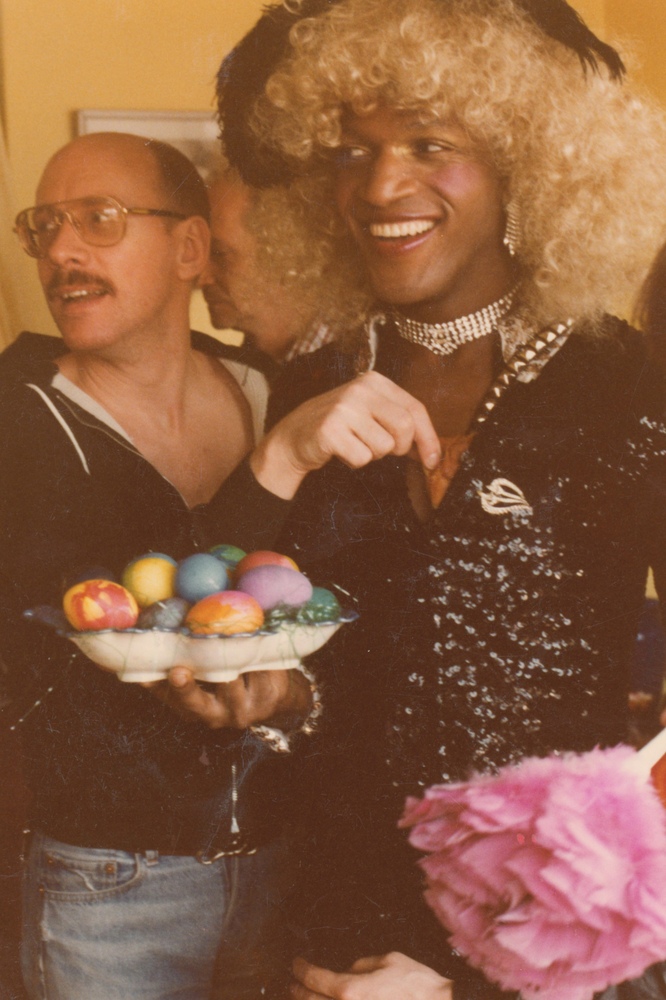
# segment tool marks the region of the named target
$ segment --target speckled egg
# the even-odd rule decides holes
[[[159,601],[166,600],[174,596],[177,565],[176,561],[169,556],[161,553],[149,553],[131,561],[124,570],[121,577],[121,584],[132,593],[140,608],[145,608]]]
[[[63,609],[68,620],[74,628],[81,631],[86,630],[123,629],[132,627],[136,624],[139,612],[138,606],[134,597],[128,590],[115,582],[94,578],[75,585],[66,592],[63,601]]]
[[[262,565],[249,570],[239,577],[237,585],[239,589],[255,598],[264,611],[269,611],[279,605],[299,607],[311,599],[313,591],[312,585],[305,575],[291,568],[280,565]]]
[[[238,580],[247,572],[257,567],[265,565],[273,565],[286,567],[298,571],[298,567],[294,560],[287,556],[279,553],[268,550],[257,550],[245,556],[239,563],[236,568],[235,575],[235,579]]]
[[[298,621],[310,623],[335,622],[340,617],[341,609],[338,599],[330,590],[320,587],[313,587],[312,597],[298,611]]]
[[[186,625],[193,634],[212,634],[231,635],[254,632],[264,624],[264,613],[257,601],[246,593],[230,590],[209,595],[194,605],[190,610],[186,619]]]
[[[179,565],[176,572],[175,587],[177,595],[193,604],[212,594],[225,590],[228,585],[228,572],[223,562],[209,553],[197,553],[183,560]]]
[[[176,629],[182,626],[185,622],[190,605],[185,599],[178,597],[172,597],[165,600],[161,600],[143,609],[140,614],[137,623],[137,627],[148,629],[154,628],[165,629]]]

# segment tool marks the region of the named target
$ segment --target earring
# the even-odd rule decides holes
[[[511,257],[515,257],[519,248],[520,240],[520,231],[518,210],[515,202],[511,201],[506,207],[506,225],[503,243],[506,246]]]

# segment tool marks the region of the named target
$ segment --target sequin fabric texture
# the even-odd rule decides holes
[[[500,994],[447,950],[442,929],[424,903],[415,853],[396,826],[407,796],[438,782],[468,778],[472,770],[489,771],[520,757],[617,743],[625,733],[629,666],[649,563],[662,580],[666,547],[666,428],[662,418],[665,394],[661,378],[648,368],[639,334],[608,318],[604,336],[593,338],[577,330],[530,380],[514,380],[476,433],[439,507],[422,524],[413,512],[405,487],[405,459],[387,458],[355,473],[335,461],[306,480],[290,515],[289,530],[278,543],[320,582],[341,585],[361,614],[309,662],[320,682],[324,709],[319,730],[304,749],[301,773],[291,787],[297,805],[307,803],[306,873],[293,910],[304,929],[300,953],[323,966],[343,970],[361,955],[402,951],[455,981],[461,997],[497,998]],[[273,400],[274,417],[303,399],[352,376],[355,367],[328,347],[282,371]],[[392,331],[383,329],[378,338],[377,369],[391,375]]]
[[[357,597],[361,620],[320,656],[320,671],[332,671],[345,688],[331,691],[331,732],[339,724],[360,746],[376,783],[383,774],[395,792],[395,809],[405,795],[434,782],[466,778],[472,769],[488,770],[526,755],[616,743],[624,735],[628,667],[649,564],[660,579],[666,546],[666,429],[662,417],[664,394],[661,379],[647,368],[639,336],[618,321],[607,319],[605,337],[573,335],[531,383],[514,383],[471,443],[439,509],[423,525],[414,517],[405,492],[403,460],[388,458],[354,474],[334,464],[309,483],[295,509],[291,539],[304,565],[310,562]]]

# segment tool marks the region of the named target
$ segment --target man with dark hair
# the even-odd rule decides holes
[[[0,464],[4,477],[0,506],[2,658],[7,663],[32,796],[32,839],[25,890],[23,971],[30,1000],[199,1000],[264,997],[279,963],[263,935],[276,910],[280,818],[267,790],[280,759],[251,727],[254,723],[295,724],[309,711],[310,687],[299,672],[258,673],[204,690],[180,667],[155,689],[120,682],[91,663],[65,639],[21,617],[27,608],[60,603],[64,582],[100,564],[117,576],[129,561],[147,551],[165,552],[178,559],[222,541],[251,549],[266,547],[267,531],[284,516],[284,503],[259,487],[242,461],[261,433],[265,384],[262,374],[240,362],[235,351],[188,330],[189,297],[208,261],[207,194],[192,165],[177,151],[138,137],[111,133],[80,137],[51,157],[38,186],[36,206],[19,213],[15,227],[26,251],[36,259],[41,283],[63,340],[25,333],[0,358]]]

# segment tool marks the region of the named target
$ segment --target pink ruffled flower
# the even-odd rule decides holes
[[[666,959],[666,814],[651,783],[622,767],[635,753],[627,747],[581,754],[527,760],[489,776],[478,776],[469,782],[431,787],[422,799],[409,799],[400,826],[411,827],[410,843],[430,855],[419,862],[427,877],[425,899],[450,933],[451,944],[491,980],[508,990],[520,990],[525,1000],[587,1000],[606,986],[639,976],[651,964]]]

